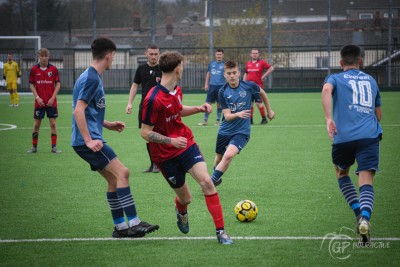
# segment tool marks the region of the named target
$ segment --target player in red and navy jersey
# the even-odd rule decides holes
[[[56,119],[58,116],[57,101],[56,97],[60,89],[60,82],[58,69],[53,65],[48,63],[50,54],[49,50],[45,48],[41,48],[38,52],[39,62],[31,68],[29,81],[31,90],[35,98],[34,111],[34,123],[32,135],[32,148],[26,152],[31,153],[36,153],[37,149],[38,139],[41,122],[46,112],[49,119],[51,130],[51,153],[61,153],[61,151],[57,150],[57,136]]]
[[[263,89],[263,82],[269,74],[270,75],[274,70],[274,68],[264,60],[259,59],[259,50],[255,48],[251,50],[251,60],[246,63],[245,72],[243,79],[245,81],[253,81]],[[262,117],[261,124],[267,124],[267,120],[264,107],[262,103],[256,103]],[[251,105],[251,124],[253,124],[253,105]],[[264,69],[266,71],[264,74]]]
[[[142,121],[141,136],[150,143],[150,151],[151,157],[156,164],[171,187],[176,192],[175,202],[177,217],[177,225],[181,232],[185,234],[189,233],[189,228],[187,208],[191,201],[191,194],[185,178],[187,172],[198,182],[201,187],[204,194],[207,207],[214,221],[218,241],[223,244],[232,244],[233,242],[224,230],[224,221],[222,209],[218,193],[209,175],[205,161],[196,143],[192,132],[189,127],[182,122],[181,117],[192,115],[201,112],[211,112],[211,106],[207,103],[200,106],[186,106],[182,105],[182,92],[180,88],[177,84],[182,78],[183,66],[183,57],[179,52],[169,52],[162,53],[159,59],[159,63],[162,74],[161,82],[150,90],[143,103],[142,112]]]

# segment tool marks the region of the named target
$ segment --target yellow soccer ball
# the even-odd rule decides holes
[[[250,222],[254,221],[257,217],[258,213],[258,208],[254,202],[249,200],[243,200],[239,202],[235,206],[234,210],[236,218],[241,222]]]

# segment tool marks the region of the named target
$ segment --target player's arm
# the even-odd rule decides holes
[[[92,140],[90,133],[88,129],[85,115],[85,111],[88,105],[85,101],[81,100],[78,100],[75,108],[73,112],[73,115],[75,119],[78,128],[82,136],[87,147],[93,151],[96,152],[101,150],[103,146],[103,142],[100,140]]]
[[[376,107],[375,110],[375,114],[377,118],[377,119],[380,123],[382,116],[382,111],[381,107]]]
[[[239,118],[244,119],[246,119],[250,117],[251,115],[250,110],[243,110],[239,112],[233,113],[231,112],[230,108],[227,108],[222,110],[224,117],[226,121],[231,121]]]
[[[197,113],[204,112],[210,113],[212,112],[212,108],[210,104],[206,103],[202,104],[204,105],[198,106],[183,106],[181,111],[180,114],[183,117],[192,115]]]
[[[267,116],[270,120],[274,119],[275,115],[275,113],[272,109],[270,105],[269,99],[265,91],[261,88],[260,89],[260,96],[262,100],[267,111]]]
[[[30,85],[30,89],[32,92],[35,98],[35,101],[41,106],[45,106],[45,103],[44,103],[42,98],[38,95],[35,84],[31,83],[28,85]]]
[[[271,65],[263,75],[261,78],[263,80],[274,71],[274,67],[272,66]]]
[[[16,67],[17,77],[20,78],[22,74],[22,72],[18,64],[16,64]]]
[[[104,120],[103,125],[106,129],[121,132],[125,129],[126,126],[124,122],[119,121],[115,121],[109,122],[111,121]]]
[[[323,85],[322,94],[322,103],[325,117],[326,121],[327,131],[329,136],[332,141],[333,139],[334,134],[336,134],[336,127],[335,123],[332,118],[331,107],[333,87],[331,83],[326,83]]]
[[[149,125],[142,123],[141,132],[141,134],[142,138],[149,142],[164,144],[169,144],[177,148],[181,149],[186,148],[187,142],[187,138],[183,137],[172,138],[153,131],[154,126]]]
[[[207,71],[206,77],[205,80],[205,88],[204,86],[205,91],[208,91],[209,89],[210,72],[211,71]]]
[[[133,113],[132,112],[132,104],[135,97],[137,93],[138,85],[138,84],[134,82],[131,87],[130,90],[128,102],[126,109],[126,113],[129,114]]]

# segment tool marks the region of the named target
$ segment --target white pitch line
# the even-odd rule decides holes
[[[8,124],[0,124],[0,131],[3,130],[12,130],[17,128],[17,127],[16,125]],[[4,126],[8,128],[3,128],[1,127],[5,127]]]
[[[213,240],[217,237],[207,236],[209,237],[157,237],[135,238],[75,238],[58,238],[24,239],[0,239],[0,243],[24,243],[47,242],[63,242],[86,241],[168,241],[191,240]],[[287,240],[297,240],[301,241],[318,240],[350,240],[347,238],[342,238],[334,237],[330,238],[326,237],[298,236],[250,236],[246,237],[232,237],[233,240],[270,240],[274,241]],[[400,241],[400,237],[377,237],[375,238],[371,238],[372,241]],[[358,240],[358,238],[352,238],[352,240]]]

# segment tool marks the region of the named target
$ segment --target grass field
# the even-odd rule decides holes
[[[221,246],[216,240],[213,224],[200,189],[189,175],[187,179],[193,195],[193,203],[189,206],[190,234],[182,235],[177,228],[173,200],[173,192],[159,174],[141,174],[148,165],[147,151],[137,128],[137,107],[133,116],[124,113],[128,95],[108,95],[106,119],[126,121],[127,129],[121,133],[105,131],[106,139],[130,170],[132,188],[140,219],[161,225],[159,230],[141,239],[115,240],[110,238],[113,226],[105,195],[106,183],[97,173],[91,172],[88,165],[75,154],[69,145],[71,129],[71,95],[59,95],[58,146],[64,153],[50,154],[50,132],[47,118],[42,123],[37,154],[25,154],[31,143],[33,96],[21,96],[21,105],[17,108],[8,108],[8,95],[0,95],[0,215],[0,266],[327,266],[336,265],[359,266],[398,266],[400,247],[399,165],[400,161],[400,93],[386,92],[382,94],[384,134],[381,146],[381,173],[377,174],[375,181],[375,203],[372,221],[373,248],[356,248],[355,220],[339,190],[331,161],[331,144],[327,135],[319,94],[269,94],[270,101],[278,117],[266,126],[253,125],[250,143],[233,162],[218,189],[224,210],[226,229],[235,242],[233,246]],[[202,113],[183,119],[192,129],[211,173],[217,126],[200,127],[195,125],[202,120]],[[259,206],[259,217],[252,223],[240,223],[235,219],[233,209],[236,203],[243,199],[252,199]],[[184,95],[184,105],[197,105],[203,103],[204,95]],[[255,111],[255,122],[260,123],[260,114]],[[209,116],[212,123],[215,117],[215,112]],[[352,178],[356,181],[353,167]]]

